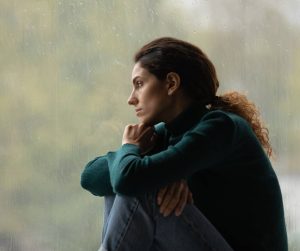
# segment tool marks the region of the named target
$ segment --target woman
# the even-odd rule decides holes
[[[246,97],[236,92],[216,96],[219,85],[214,66],[204,53],[196,46],[181,40],[166,37],[157,39],[143,46],[135,55],[135,63],[132,73],[133,89],[127,103],[135,107],[140,124],[126,126],[123,136],[122,145],[118,150],[99,157],[89,162],[82,174],[81,183],[83,187],[98,196],[105,196],[105,213],[101,250],[173,250],[225,250],[282,251],[287,250],[287,241],[281,192],[277,178],[268,157],[272,152],[268,137],[268,132],[259,119],[257,109]]]

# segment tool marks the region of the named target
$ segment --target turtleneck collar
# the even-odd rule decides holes
[[[172,134],[170,135],[178,135],[183,133],[189,129],[199,121],[199,120],[208,110],[206,107],[198,103],[192,103],[176,117],[171,121],[165,124],[166,129]]]

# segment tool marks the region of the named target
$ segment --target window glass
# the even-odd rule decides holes
[[[0,196],[1,200],[0,250],[58,250],[62,251],[97,250],[100,242],[102,223],[103,199],[88,193],[80,187],[80,175],[86,163],[93,158],[119,148],[125,124],[137,122],[134,110],[126,104],[132,87],[131,78],[132,58],[135,51],[147,42],[161,36],[171,36],[189,41],[201,47],[215,64],[221,85],[220,92],[237,90],[247,94],[258,106],[269,130],[276,157],[272,160],[282,188],[289,239],[290,250],[300,250],[300,157],[298,153],[300,138],[300,114],[298,110],[300,89],[300,2],[296,0],[284,1],[248,1],[228,0],[223,6],[218,0],[206,1],[136,0],[130,1],[104,0],[45,1],[47,0],[0,1],[0,111],[1,157]]]

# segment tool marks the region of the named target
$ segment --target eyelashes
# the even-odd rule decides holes
[[[135,84],[136,89],[137,88],[141,88],[143,86],[143,82],[141,81],[137,81]]]

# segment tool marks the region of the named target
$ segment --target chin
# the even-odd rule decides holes
[[[147,125],[152,126],[158,123],[154,118],[139,118],[139,122],[142,123],[143,123]]]

